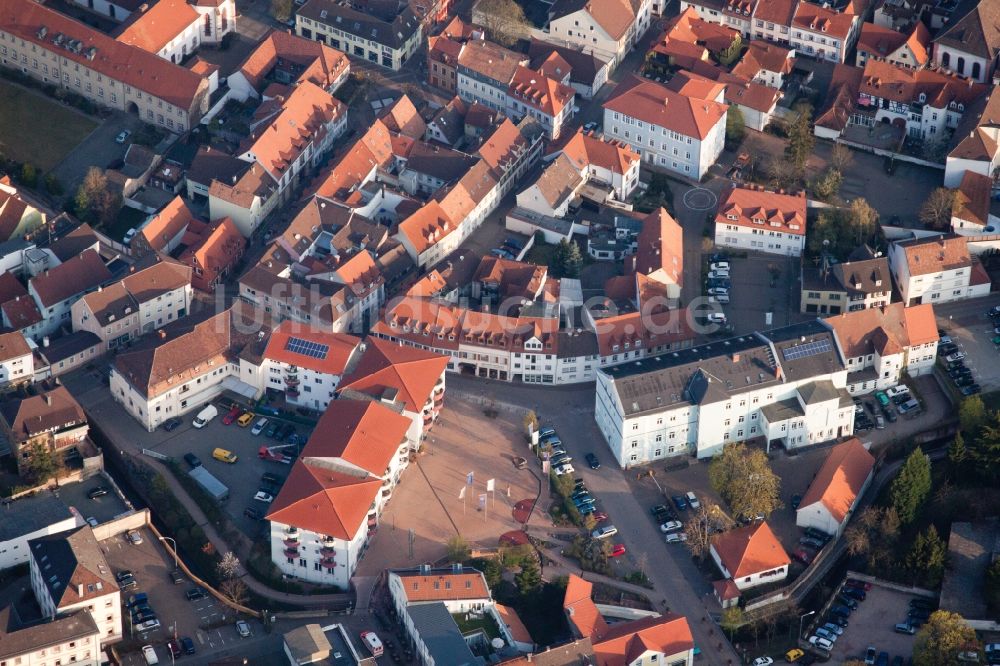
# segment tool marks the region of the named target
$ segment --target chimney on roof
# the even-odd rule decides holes
[[[50,394],[45,394],[44,399],[45,403],[49,406],[53,405],[52,404],[52,399]]]
[[[84,586],[82,583],[78,583],[77,587],[78,595],[83,598],[84,592]]]
[[[733,363],[738,363],[740,360],[740,355],[737,351],[732,354],[732,359]]]

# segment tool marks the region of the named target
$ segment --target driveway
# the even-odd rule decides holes
[[[966,365],[972,369],[975,378],[985,392],[1000,389],[1000,354],[992,341],[995,336],[993,324],[985,314],[991,307],[1000,303],[1000,298],[994,295],[982,298],[938,305],[934,306],[939,328],[945,331],[967,355]]]
[[[130,142],[119,144],[114,139],[123,130],[128,130],[135,134],[143,124],[137,116],[121,112],[115,112],[95,129],[57,166],[51,171],[59,180],[68,194],[74,193],[91,167],[107,168],[115,160],[123,159]]]

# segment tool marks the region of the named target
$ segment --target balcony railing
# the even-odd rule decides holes
[[[299,543],[297,537],[295,538],[286,538],[283,542],[284,545],[289,548],[299,548]]]
[[[332,569],[336,567],[337,565],[333,558],[329,558],[321,560],[321,565],[325,568]]]
[[[287,548],[284,551],[285,556],[291,558],[298,557],[299,553],[297,549],[293,549]]]
[[[284,530],[286,534],[293,535],[298,533],[298,531],[297,527],[291,526],[287,526]]]

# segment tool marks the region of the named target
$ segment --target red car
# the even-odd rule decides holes
[[[225,425],[231,425],[242,413],[242,409],[239,407],[234,405],[227,414],[223,417],[222,422]]]
[[[620,557],[626,553],[626,548],[624,544],[616,544],[613,548],[612,553],[611,551],[610,557]]]
[[[862,589],[866,591],[870,591],[872,587],[871,583],[863,581],[856,579],[847,579],[845,585],[851,587]]]
[[[171,640],[166,644],[169,650],[173,659],[181,658],[182,652],[179,644],[177,640]]]
[[[592,514],[592,516],[597,523],[600,523],[608,520],[608,515],[601,511],[597,511]]]
[[[808,551],[803,548],[799,548],[792,552],[792,558],[806,565],[810,565],[815,556],[814,554]]]

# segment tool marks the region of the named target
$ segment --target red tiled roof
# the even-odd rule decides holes
[[[727,106],[713,101],[690,97],[671,90],[664,86],[645,79],[630,75],[612,92],[604,107],[627,115],[660,127],[664,127],[693,138],[704,139],[717,124],[725,121]]]
[[[242,64],[240,70],[254,88],[259,89],[265,77],[278,64],[285,60],[306,68],[299,76],[298,81],[308,80],[325,89],[329,89],[350,67],[347,55],[320,42],[299,37],[291,33],[280,31],[272,31],[258,45]]]
[[[473,572],[452,573],[410,574],[396,572],[400,579],[407,603],[458,600],[481,599],[490,599],[491,595],[483,574],[477,571]]]
[[[455,224],[437,201],[432,200],[416,212],[401,222],[398,229],[399,233],[406,237],[418,255],[426,250],[455,230]]]
[[[683,261],[684,253],[682,228],[662,206],[643,218],[641,228],[637,238],[637,251],[626,261],[630,271],[651,277],[659,282],[669,282],[679,286],[683,285]]]
[[[413,421],[376,401],[342,399],[332,401],[321,417],[300,456],[306,465],[309,458],[339,459],[376,477],[384,477],[401,446],[407,445],[407,432]]]
[[[110,79],[122,82],[189,112],[193,110],[195,100],[202,94],[207,94],[208,83],[197,75],[156,55],[109,37],[56,11],[31,0],[5,0],[0,5],[0,28],[28,42],[35,44],[83,67],[89,68]],[[83,44],[77,53],[51,43],[57,34],[63,34],[67,40],[78,40]],[[88,59],[87,52],[93,47],[97,51],[93,60]],[[41,27],[48,29],[45,37],[38,37]]]
[[[626,143],[598,137],[579,129],[562,148],[562,152],[571,159],[578,169],[593,165],[608,170],[614,174],[626,174],[632,167],[640,162],[640,155]]]
[[[521,102],[534,108],[549,116],[557,116],[562,112],[566,105],[572,102],[575,96],[575,90],[571,87],[548,77],[541,73],[519,65],[515,70],[509,86],[509,94]]]
[[[919,100],[922,93],[927,104],[939,109],[947,108],[952,102],[968,105],[989,91],[989,87],[957,76],[946,74],[938,70],[905,68],[881,60],[869,59],[865,65],[859,93],[880,99],[886,99],[907,104]]]
[[[231,218],[225,217],[206,226],[196,235],[189,239],[189,235],[185,235],[185,240],[191,240],[191,243],[181,255],[178,260],[199,269],[202,273],[193,279],[200,284],[209,285],[215,283],[219,276],[229,270],[243,255],[247,242]]]
[[[591,597],[593,584],[573,574],[569,574],[566,590],[564,595],[563,608],[570,624],[580,636],[585,638],[600,635],[607,631],[608,625],[600,614]]]
[[[273,331],[264,352],[264,357],[271,360],[332,375],[343,375],[351,357],[362,341],[357,337],[340,333],[332,333],[290,320],[286,320],[278,328]],[[320,345],[325,345],[328,349],[324,357],[320,358],[290,350],[288,346],[291,338],[295,338]]]
[[[960,236],[943,234],[938,236],[897,242],[896,246],[903,251],[910,277],[936,273],[971,265],[972,261],[968,248],[967,238]]]
[[[859,18],[851,14],[841,13],[828,7],[806,2],[798,2],[792,21],[792,27],[821,33],[845,41],[853,24]]]
[[[806,235],[806,199],[804,191],[796,195],[770,191],[755,186],[747,187],[734,186],[720,197],[715,220],[716,225],[733,225],[772,230],[777,229],[784,233],[801,236]]]
[[[530,633],[514,608],[500,603],[494,603],[497,613],[515,641],[523,643],[533,644],[534,641]]]
[[[370,507],[381,490],[382,480],[374,477],[361,478],[306,464],[300,459],[293,466],[291,473],[271,506],[266,518],[271,521],[345,540],[351,540],[363,526]]]
[[[43,318],[33,298],[23,296],[19,296],[0,305],[0,309],[12,328],[19,330],[26,328],[43,320]]]
[[[683,44],[694,47],[701,47],[711,52],[716,52],[729,48],[739,36],[739,31],[720,24],[702,20],[693,6],[688,6],[682,13],[667,22],[663,35],[654,42],[652,50],[656,51],[676,45]]]
[[[0,276],[0,303],[5,303],[18,297],[28,297],[28,290],[12,272],[3,272]]]
[[[877,352],[881,355],[900,352],[905,348],[933,342],[939,338],[932,304],[924,304],[907,307],[899,301],[882,307],[852,311],[829,317],[824,320],[835,332],[845,357],[856,358]]]
[[[693,650],[694,642],[690,627],[685,617],[672,613],[661,616],[647,617],[642,619],[612,624],[605,633],[592,641],[596,661],[603,666],[624,666],[634,663],[647,652],[658,652],[668,657]]]
[[[0,333],[0,362],[5,362],[15,358],[31,355],[31,349],[27,343],[22,333],[18,331]]]
[[[740,105],[760,112],[769,114],[781,99],[782,95],[781,91],[777,89],[752,80],[744,79],[723,73],[719,81],[726,83],[725,99],[727,103]]]
[[[752,40],[739,63],[732,70],[732,74],[748,80],[753,80],[760,70],[770,71],[782,74],[789,74],[795,65],[789,49],[767,42],[756,40]]]
[[[421,140],[426,130],[426,124],[409,97],[405,93],[385,111],[381,117],[382,121],[390,131],[398,133],[416,140]]]
[[[907,36],[889,27],[866,22],[862,25],[857,44],[858,52],[863,51],[874,57],[885,58],[907,42]]]
[[[758,524],[733,529],[712,538],[712,546],[733,579],[737,579],[789,565],[791,560],[765,520]]]
[[[357,366],[349,376],[343,377],[339,390],[349,389],[380,397],[387,387],[397,390],[396,399],[405,405],[405,409],[411,412],[420,412],[430,398],[435,385],[446,369],[449,359],[438,354],[401,345],[376,337],[369,337],[366,342],[366,348]]]
[[[157,54],[194,23],[199,21],[199,13],[185,0],[158,0],[151,5],[147,3],[131,14],[116,37],[117,41],[140,48],[150,53]]]
[[[811,505],[821,502],[837,522],[841,523],[851,510],[863,486],[874,468],[875,460],[857,438],[853,438],[832,448],[823,464],[811,483],[800,504],[798,511],[808,510]]]
[[[990,212],[990,200],[992,192],[993,180],[988,176],[967,169],[964,173],[956,195],[957,211],[954,216],[966,221],[982,226],[986,226]]]
[[[29,282],[43,307],[50,307],[80,293],[94,288],[111,279],[112,275],[96,251],[89,249],[56,267],[34,277]]]
[[[596,329],[600,356],[608,356],[626,351],[625,345],[629,344],[629,349],[641,349],[648,350],[693,340],[696,336],[691,326],[691,318],[687,310],[678,310],[643,312],[642,310],[600,319],[596,322]]]

